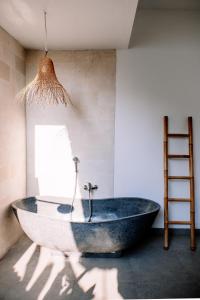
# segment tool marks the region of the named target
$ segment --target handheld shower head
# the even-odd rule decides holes
[[[73,159],[74,162],[76,163],[80,162],[78,158],[78,157],[75,156]]]
[[[75,172],[78,173],[78,163],[80,162],[78,158],[78,157],[75,156],[73,159],[75,166]]]

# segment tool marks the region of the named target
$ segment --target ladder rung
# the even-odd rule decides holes
[[[169,221],[166,223],[171,224],[184,225],[191,225],[191,222],[189,221]]]
[[[169,181],[170,180],[175,179],[177,179],[189,180],[193,177],[188,176],[168,176]]]
[[[183,155],[175,154],[172,154],[168,155],[168,158],[170,158],[174,159],[172,158],[176,159],[177,157],[177,159],[182,158],[190,158],[190,155]]]
[[[192,201],[188,198],[168,198],[168,201],[173,202],[190,202]]]
[[[173,133],[168,134],[168,137],[175,138],[188,138],[189,136],[189,134],[174,133]]]

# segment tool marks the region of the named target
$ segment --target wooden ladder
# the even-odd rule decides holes
[[[168,133],[168,117],[164,115],[164,249],[168,250],[169,246],[169,225],[173,224],[184,225],[190,225],[190,244],[191,250],[195,250],[196,245],[195,240],[195,202],[194,181],[194,174],[193,151],[193,136],[192,121],[192,117],[188,117],[188,133],[185,134],[181,133]],[[190,221],[170,221],[169,219],[168,206],[169,202],[190,202]],[[190,198],[169,198],[168,196],[169,184],[169,180],[189,180],[190,186]],[[168,176],[168,159],[189,159],[189,176]],[[168,154],[168,138],[188,138],[188,142],[189,154],[185,155],[181,154]]]

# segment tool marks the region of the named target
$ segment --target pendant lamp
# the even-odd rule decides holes
[[[32,82],[26,87],[20,97],[28,103],[49,104],[58,104],[60,103],[66,105],[70,102],[70,98],[67,92],[60,82],[57,79],[52,59],[48,57],[47,40],[47,25],[46,21],[47,13],[48,12],[44,11],[45,38],[45,51],[44,55],[40,60],[38,68],[38,72],[36,76]]]

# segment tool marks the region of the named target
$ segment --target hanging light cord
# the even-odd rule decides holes
[[[45,37],[44,46],[45,50],[45,54],[46,56],[48,52],[47,41],[47,19],[46,21],[47,17],[47,13],[44,9],[44,19],[45,33]]]

